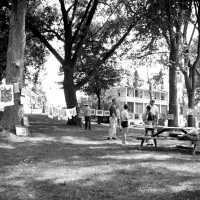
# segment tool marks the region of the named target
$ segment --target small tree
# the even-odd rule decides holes
[[[88,95],[96,95],[98,100],[97,105],[98,105],[98,109],[101,109],[101,99],[102,91],[103,91],[114,85],[116,83],[120,81],[120,70],[114,69],[114,67],[109,66],[109,64],[108,62],[102,66],[101,67],[95,75],[90,79],[88,83],[83,89]]]

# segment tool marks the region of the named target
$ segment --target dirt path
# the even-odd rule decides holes
[[[138,150],[137,141],[132,140],[127,147],[123,147],[120,140],[112,141],[103,140],[107,133],[107,128],[102,126],[95,126],[92,131],[86,131],[79,128],[67,127],[59,122],[51,120],[44,116],[33,116],[31,119],[31,137],[24,138],[13,135],[0,134],[0,200],[86,200],[143,200],[195,200],[200,199],[200,155],[192,156],[186,152],[174,151],[168,148],[164,148],[157,152],[149,150]]]

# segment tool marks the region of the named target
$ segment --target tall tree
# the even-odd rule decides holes
[[[48,53],[46,49],[43,44],[42,45],[38,39],[32,36],[34,35],[30,32],[26,32],[26,44],[24,60],[24,74],[25,78],[34,81],[32,82],[37,82],[38,76],[39,73],[45,61],[45,57],[46,57]],[[0,81],[4,78],[5,78],[6,73],[6,69],[7,51],[8,47],[9,27],[9,13],[11,8],[12,2],[6,1],[1,1],[0,6],[0,53],[1,51],[0,58]]]
[[[156,38],[162,37],[165,38],[169,51],[169,109],[169,113],[174,115],[174,120],[169,120],[169,126],[178,126],[177,92],[177,71],[181,70],[184,75],[188,96],[188,106],[191,111],[194,107],[194,99],[195,83],[197,78],[196,74],[196,69],[199,62],[199,58],[198,53],[192,65],[189,56],[189,48],[192,40],[190,38],[187,42],[188,36],[189,28],[193,24],[197,24],[199,12],[198,14],[199,1],[193,0],[187,0],[183,1],[177,0],[160,0],[162,1],[154,0],[149,0],[146,4],[146,10],[147,12],[144,21],[146,20],[146,24],[145,28],[141,27],[140,31],[144,33],[144,29],[152,38],[152,41],[156,41]],[[188,123],[189,127],[194,125],[193,117],[189,117]],[[184,59],[184,66],[183,64],[182,59]],[[196,29],[196,25],[195,26],[194,30]],[[192,12],[195,10],[195,13]]]
[[[183,74],[184,75],[185,85],[187,90],[188,102],[189,113],[188,118],[188,126],[195,126],[194,115],[195,97],[195,93],[196,89],[200,86],[199,83],[198,79],[200,78],[200,72],[199,74],[200,66],[200,6],[199,1],[191,1],[187,6],[185,10],[185,15],[183,19],[184,24],[183,28],[183,32],[182,36],[183,40],[181,55],[183,60],[183,62],[180,66],[180,70]],[[188,26],[193,27],[193,30],[188,40],[188,33],[190,29]],[[194,37],[194,33],[197,33],[197,40],[192,37]],[[193,44],[191,43],[195,43],[195,49]]]
[[[11,12],[9,18],[10,18],[9,31],[9,37],[7,55],[6,79],[6,83],[11,84],[18,83],[21,87],[23,82],[24,62],[25,37],[25,19],[27,4],[26,0],[15,0],[14,2],[13,0]],[[3,127],[10,130],[15,130],[15,125],[16,123],[20,123],[23,116],[22,108],[20,104],[20,92],[18,92],[14,94],[14,106],[5,107],[5,109],[3,117],[1,122]]]
[[[174,120],[169,120],[168,125],[171,126],[178,126],[178,121],[177,88],[177,70],[179,69],[181,58],[180,60],[180,56],[182,41],[183,16],[185,16],[185,11],[187,10],[191,0],[182,1],[178,0],[147,0],[145,3],[145,7],[144,9],[146,13],[142,16],[143,18],[143,24],[137,27],[137,30],[143,39],[147,38],[151,38],[151,42],[146,46],[151,50],[158,39],[164,38],[168,46],[169,52],[169,62],[168,67],[169,65],[169,114],[173,114]]]
[[[99,70],[98,71],[89,81],[83,88],[84,91],[89,95],[94,95],[94,93],[97,97],[98,101],[97,106],[98,104],[98,109],[101,109],[101,99],[102,91],[103,91],[114,85],[116,83],[120,81],[120,74],[121,70],[117,70],[113,67],[108,66],[108,63],[107,63]]]
[[[101,109],[102,93],[107,89],[112,86],[116,83],[120,81],[120,70],[115,69],[112,63],[113,62],[107,62],[102,66],[100,66],[100,68],[97,72],[89,81],[83,88],[83,92],[84,91],[89,95],[96,95],[97,99],[97,109]],[[100,125],[101,121],[101,117],[98,117],[98,122]]]
[[[35,36],[39,38],[40,40],[57,59],[61,64],[64,76],[63,86],[67,107],[71,108],[77,105],[76,91],[89,81],[92,76],[94,76],[99,66],[100,66],[109,58],[113,55],[115,51],[122,43],[135,25],[139,19],[137,10],[133,16],[129,16],[123,4],[121,4],[119,0],[112,1],[86,0],[81,1],[79,0],[68,1],[67,3],[63,0],[59,0],[60,10],[57,10],[55,7],[47,6],[43,9],[37,9],[37,11],[29,17],[29,21],[28,26]],[[94,66],[87,75],[82,72],[82,77],[78,82],[74,80],[76,71],[80,71],[79,69],[80,65],[79,62],[85,62],[83,52],[87,50],[89,44],[90,48],[95,48],[95,55],[98,55],[98,59],[89,64]],[[63,51],[60,52],[51,45],[50,40],[55,38],[63,43]],[[101,43],[104,43],[104,49],[95,47],[99,46],[102,47]],[[90,54],[91,58],[94,54]],[[95,29],[92,27],[98,27]]]
[[[164,0],[159,1],[155,0],[149,0],[147,3],[147,25],[151,26],[151,30],[153,30],[157,35],[161,35],[165,38],[169,48],[169,104],[169,113],[174,115],[174,119],[168,122],[169,126],[178,126],[178,117],[177,96],[177,77],[176,72],[180,62],[179,55],[181,43],[181,35],[182,19],[182,15],[184,10],[180,1],[172,0],[174,1],[168,0],[164,1]]]
[[[4,2],[6,1],[0,3],[0,53],[1,51],[0,58],[0,82],[4,76],[5,78],[6,61],[7,48],[8,44],[8,39],[9,23],[8,8],[7,10],[8,4],[8,2]]]

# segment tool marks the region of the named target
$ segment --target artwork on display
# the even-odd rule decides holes
[[[103,110],[96,110],[96,116],[103,116],[104,113]]]
[[[90,109],[90,112],[91,116],[95,116],[95,109]]]
[[[110,116],[110,111],[108,110],[104,110],[104,116]]]
[[[1,106],[6,107],[4,106],[9,106],[14,105],[14,98],[13,85],[0,85],[0,98]]]

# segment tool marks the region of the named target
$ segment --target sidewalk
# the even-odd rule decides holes
[[[132,143],[126,147],[122,146],[120,140],[112,141],[103,140],[107,135],[107,127],[100,125],[93,126],[91,131],[75,127],[66,127],[65,124],[55,120],[49,119],[45,116],[34,115],[30,119],[32,137],[18,137],[12,134],[8,135],[5,132],[0,134],[0,200],[81,200],[137,200],[163,199],[168,200],[199,199],[200,191],[200,159],[199,155],[195,156],[179,152],[166,150],[158,152],[152,151],[140,151],[137,147],[138,141],[130,141]]]

